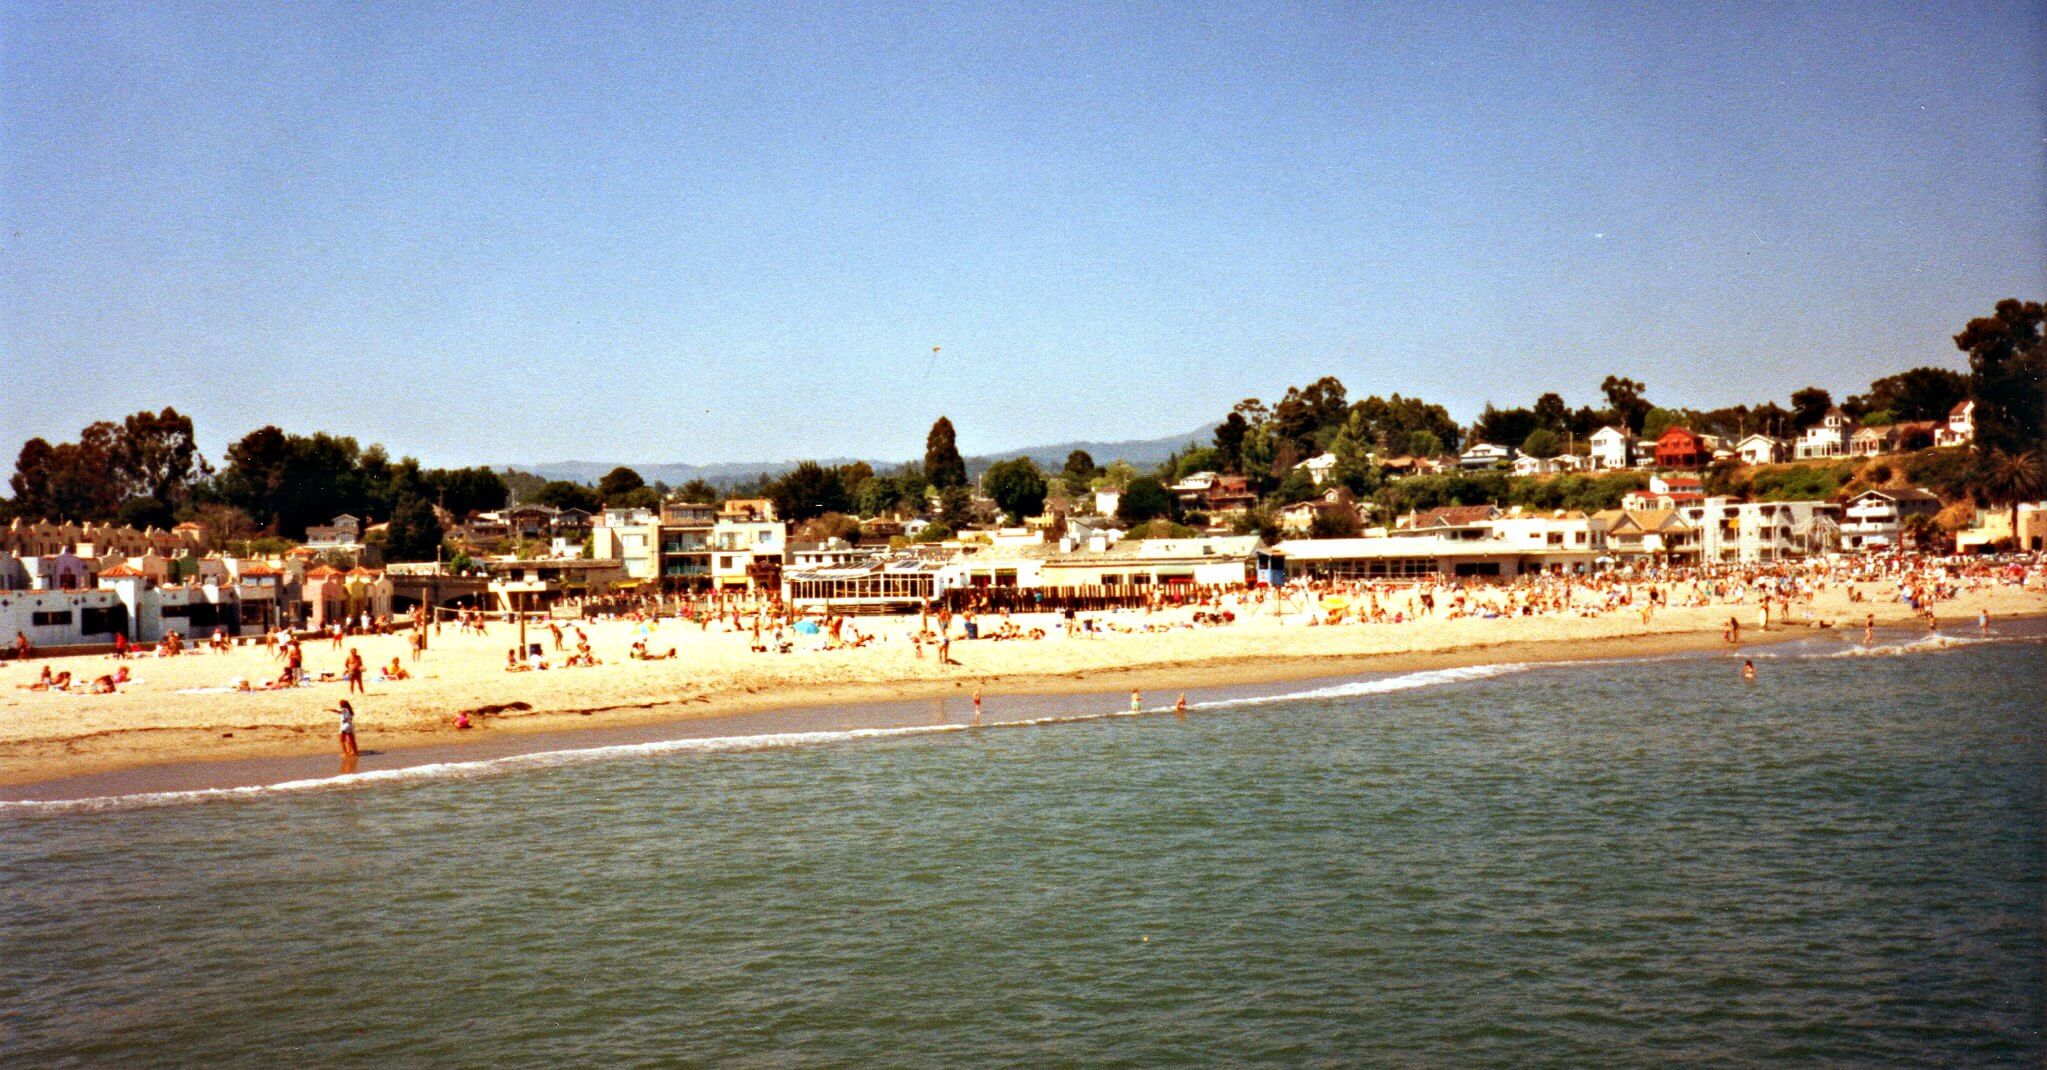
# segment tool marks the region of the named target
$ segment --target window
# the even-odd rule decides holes
[[[66,626],[71,624],[73,619],[73,613],[67,609],[63,611],[36,611],[31,613],[31,626]]]

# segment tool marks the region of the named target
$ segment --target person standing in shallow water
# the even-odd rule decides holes
[[[332,712],[337,713],[339,717],[338,733],[341,753],[344,758],[352,758],[359,755],[354,722],[355,713],[349,701],[343,699]]]

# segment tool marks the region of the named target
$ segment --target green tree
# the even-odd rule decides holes
[[[138,496],[123,501],[117,511],[116,519],[118,523],[141,530],[146,530],[153,527],[162,530],[167,530],[177,522],[169,507],[154,497]]]
[[[993,464],[983,476],[982,484],[985,491],[1001,509],[1018,519],[1037,515],[1042,511],[1048,488],[1045,480],[1033,462],[1026,457]]]
[[[1448,448],[1444,440],[1431,430],[1419,429],[1408,433],[1405,440],[1406,450],[1404,454],[1419,457],[1433,457],[1442,455]]]
[[[194,480],[208,471],[196,445],[193,421],[168,406],[155,415],[144,410],[126,417],[112,447],[113,470],[127,494],[152,498],[169,510],[185,502]]]
[[[929,484],[941,491],[966,485],[967,481],[966,465],[957,448],[954,427],[947,417],[942,416],[937,419],[928,433],[924,461],[924,473]]]
[[[1620,376],[1609,375],[1602,382],[1601,389],[1609,405],[1609,417],[1614,423],[1623,425],[1632,432],[1640,433],[1645,419],[1653,406],[1643,395],[1646,388],[1644,383]]]
[[[1980,457],[1998,451],[2016,455],[2041,449],[2047,434],[2047,352],[2047,305],[2008,298],[1997,303],[1993,316],[1972,319],[1954,339],[1958,348],[1970,355],[1970,397],[1974,402],[1975,445]]]
[[[607,496],[604,503],[607,508],[630,509],[635,508],[658,512],[662,503],[662,496],[654,487],[643,485],[613,496]]]
[[[970,527],[973,521],[972,496],[964,486],[954,486],[941,490],[937,520],[956,532]]]
[[[641,475],[629,467],[619,466],[607,473],[599,480],[598,491],[606,504],[612,504],[617,497],[646,486],[645,482]]]
[[[1475,429],[1475,438],[1483,441],[1510,446],[1524,440],[1541,425],[1535,412],[1526,408],[1498,409],[1489,403],[1484,408]]]
[[[1528,435],[1522,442],[1521,452],[1529,456],[1541,459],[1554,458],[1562,452],[1563,442],[1555,431],[1547,427],[1539,427]]]
[[[1132,479],[1123,491],[1116,513],[1118,519],[1127,525],[1136,525],[1155,518],[1171,515],[1174,502],[1171,496],[1160,481],[1153,477],[1143,476]]]
[[[788,523],[795,524],[829,512],[847,512],[853,508],[850,495],[837,470],[826,468],[813,461],[803,461],[769,486],[767,496],[774,501],[779,516]]]
[[[563,480],[547,482],[530,500],[534,503],[564,510],[574,508],[596,513],[603,505],[602,496],[597,489],[584,484]]]
[[[681,502],[696,504],[714,504],[720,500],[720,493],[717,487],[702,478],[693,478],[681,486],[676,493]]]
[[[408,495],[396,502],[385,534],[384,551],[386,560],[394,562],[412,562],[435,560],[446,534],[435,512],[433,503],[423,498]]]
[[[1214,444],[1222,459],[1224,470],[1238,473],[1242,468],[1243,447],[1246,437],[1251,433],[1251,426],[1241,411],[1231,411],[1218,425],[1213,435]]]
[[[1818,424],[1833,406],[1831,394],[1823,388],[1809,386],[1791,394],[1791,426],[1794,431],[1801,431]]]
[[[1984,504],[2005,506],[2008,510],[2011,529],[2015,538],[2018,532],[2018,508],[2020,503],[2047,497],[2047,456],[2037,449],[2015,453],[2000,449],[1993,449],[1979,458],[1976,482],[1979,497]]]
[[[1349,509],[1325,509],[1317,511],[1310,521],[1309,534],[1311,538],[1321,539],[1334,538],[1351,538],[1363,535],[1363,524],[1356,511]]]
[[[1552,392],[1540,395],[1533,408],[1537,426],[1561,435],[1571,430],[1571,412],[1560,395]]]
[[[30,439],[22,446],[10,484],[17,516],[77,521],[100,521],[112,518],[123,500],[117,480],[109,477],[118,430],[115,424],[100,422],[86,428],[78,442],[53,445],[41,438]]]
[[[1644,418],[1640,434],[1646,439],[1654,439],[1661,436],[1663,432],[1674,426],[1682,426],[1686,424],[1685,412],[1657,407],[1651,409]]]
[[[1969,377],[1958,372],[1938,367],[1920,367],[1875,380],[1867,394],[1854,396],[1843,403],[1844,410],[1867,425],[1873,424],[1867,413],[1889,412],[1891,422],[1929,420],[1944,420],[1955,405],[1969,396]]]

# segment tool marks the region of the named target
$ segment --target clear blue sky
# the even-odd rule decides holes
[[[2047,297],[2047,14],[2039,3],[1725,5],[1684,15],[1653,5],[1216,5],[931,7],[602,5],[9,4],[0,23],[1,469],[27,436],[72,437],[88,421],[171,404],[196,416],[208,455],[259,424],[342,432],[441,464],[560,459],[705,462],[824,455],[911,457],[936,414],[950,414],[969,453],[1081,437],[1140,437],[1182,430],[1325,373],[1364,393],[1423,394],[1468,420],[1484,402],[1525,403],[1545,389],[1588,403],[1605,373],[1630,373],[1666,402],[1706,406],[1782,397],[1811,382],[1843,394],[1915,363],[1962,364],[1948,337],[2003,296]]]

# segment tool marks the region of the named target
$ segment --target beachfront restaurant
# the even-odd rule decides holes
[[[783,599],[797,612],[868,613],[913,612],[937,597],[941,590],[941,563],[911,558],[901,558],[856,564],[790,569],[783,573]]]
[[[1259,552],[1258,574],[1264,582],[1284,582],[1291,579],[1334,580],[1413,580],[1447,578],[1510,579],[1525,573],[1590,570],[1596,557],[1589,549],[1555,551],[1517,548],[1498,540],[1467,540],[1436,536],[1394,536],[1374,538],[1286,540]]]

